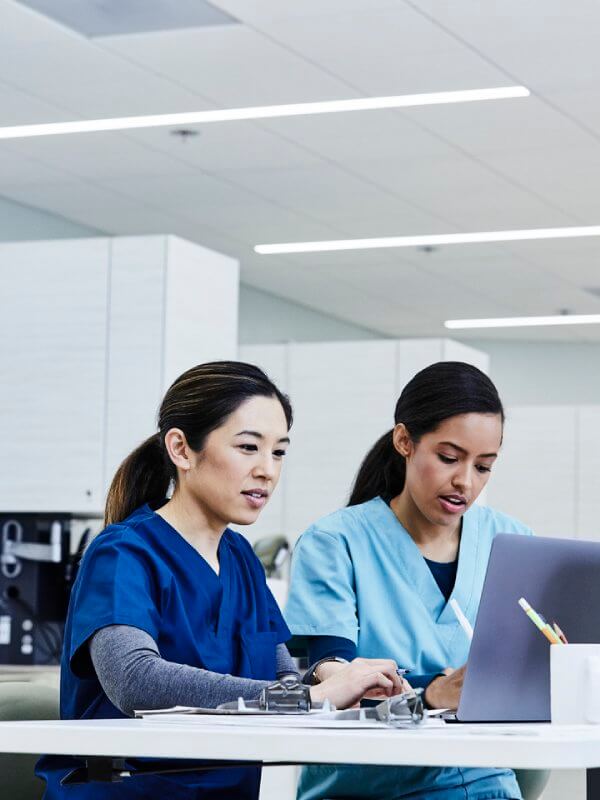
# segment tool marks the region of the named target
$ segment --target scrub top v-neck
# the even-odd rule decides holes
[[[168,522],[145,505],[121,523],[110,526],[97,536],[86,551],[73,589],[65,630],[61,675],[61,715],[62,719],[117,718],[125,717],[109,700],[98,681],[89,655],[88,640],[98,629],[111,625],[129,625],[145,631],[156,641],[162,659],[220,673],[268,681],[276,678],[276,645],[289,639],[290,633],[266,583],[264,571],[248,542],[239,534],[226,528],[218,547],[219,574]],[[59,780],[65,772],[65,759],[44,757],[38,767],[38,774],[48,780],[47,798],[121,798],[138,797],[135,781],[142,781],[148,796],[166,796],[170,790],[175,798],[226,798],[233,792],[237,798],[255,798],[258,784],[258,771],[228,770],[169,779],[170,789],[165,785],[165,778],[134,779],[115,788],[91,784],[78,794],[60,787]]]

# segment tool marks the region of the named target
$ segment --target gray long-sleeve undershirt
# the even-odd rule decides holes
[[[92,663],[100,683],[109,700],[124,714],[132,716],[135,709],[152,709],[183,705],[213,708],[220,704],[242,697],[246,700],[255,699],[270,682],[227,675],[163,660],[153,638],[143,630],[131,626],[113,625],[98,630],[90,640],[89,646]],[[276,651],[276,666],[277,678],[284,674],[297,673],[296,666],[285,645],[279,644]]]

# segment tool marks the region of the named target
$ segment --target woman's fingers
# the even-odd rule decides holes
[[[398,673],[397,663],[393,660],[389,659],[367,659],[357,658],[351,663],[357,665],[357,668],[362,668],[382,674],[391,682],[391,686],[386,687],[390,690],[387,696],[398,694],[407,690],[404,679]]]
[[[381,672],[371,672],[365,674],[362,679],[363,691],[377,693],[381,696],[391,696],[394,691],[394,682]]]
[[[314,701],[321,701],[326,697],[337,706],[341,708],[351,706],[362,697],[377,699],[394,696],[410,689],[409,684],[398,674],[396,662],[390,659],[372,659],[356,658],[350,664],[338,669],[321,683],[311,689]]]

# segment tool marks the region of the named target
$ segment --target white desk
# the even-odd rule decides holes
[[[237,760],[263,762],[336,763],[494,767],[557,769],[588,769],[588,800],[600,800],[597,781],[600,765],[600,726],[502,725],[448,725],[444,728],[405,730],[341,730],[262,727],[258,725],[224,726],[196,719],[195,724],[134,719],[116,720],[19,722],[0,722],[0,752],[68,754],[83,756],[97,756]]]

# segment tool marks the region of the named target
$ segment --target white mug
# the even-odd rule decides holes
[[[600,724],[600,644],[575,644],[561,645],[555,644],[550,646],[551,712],[551,723],[566,724]]]

